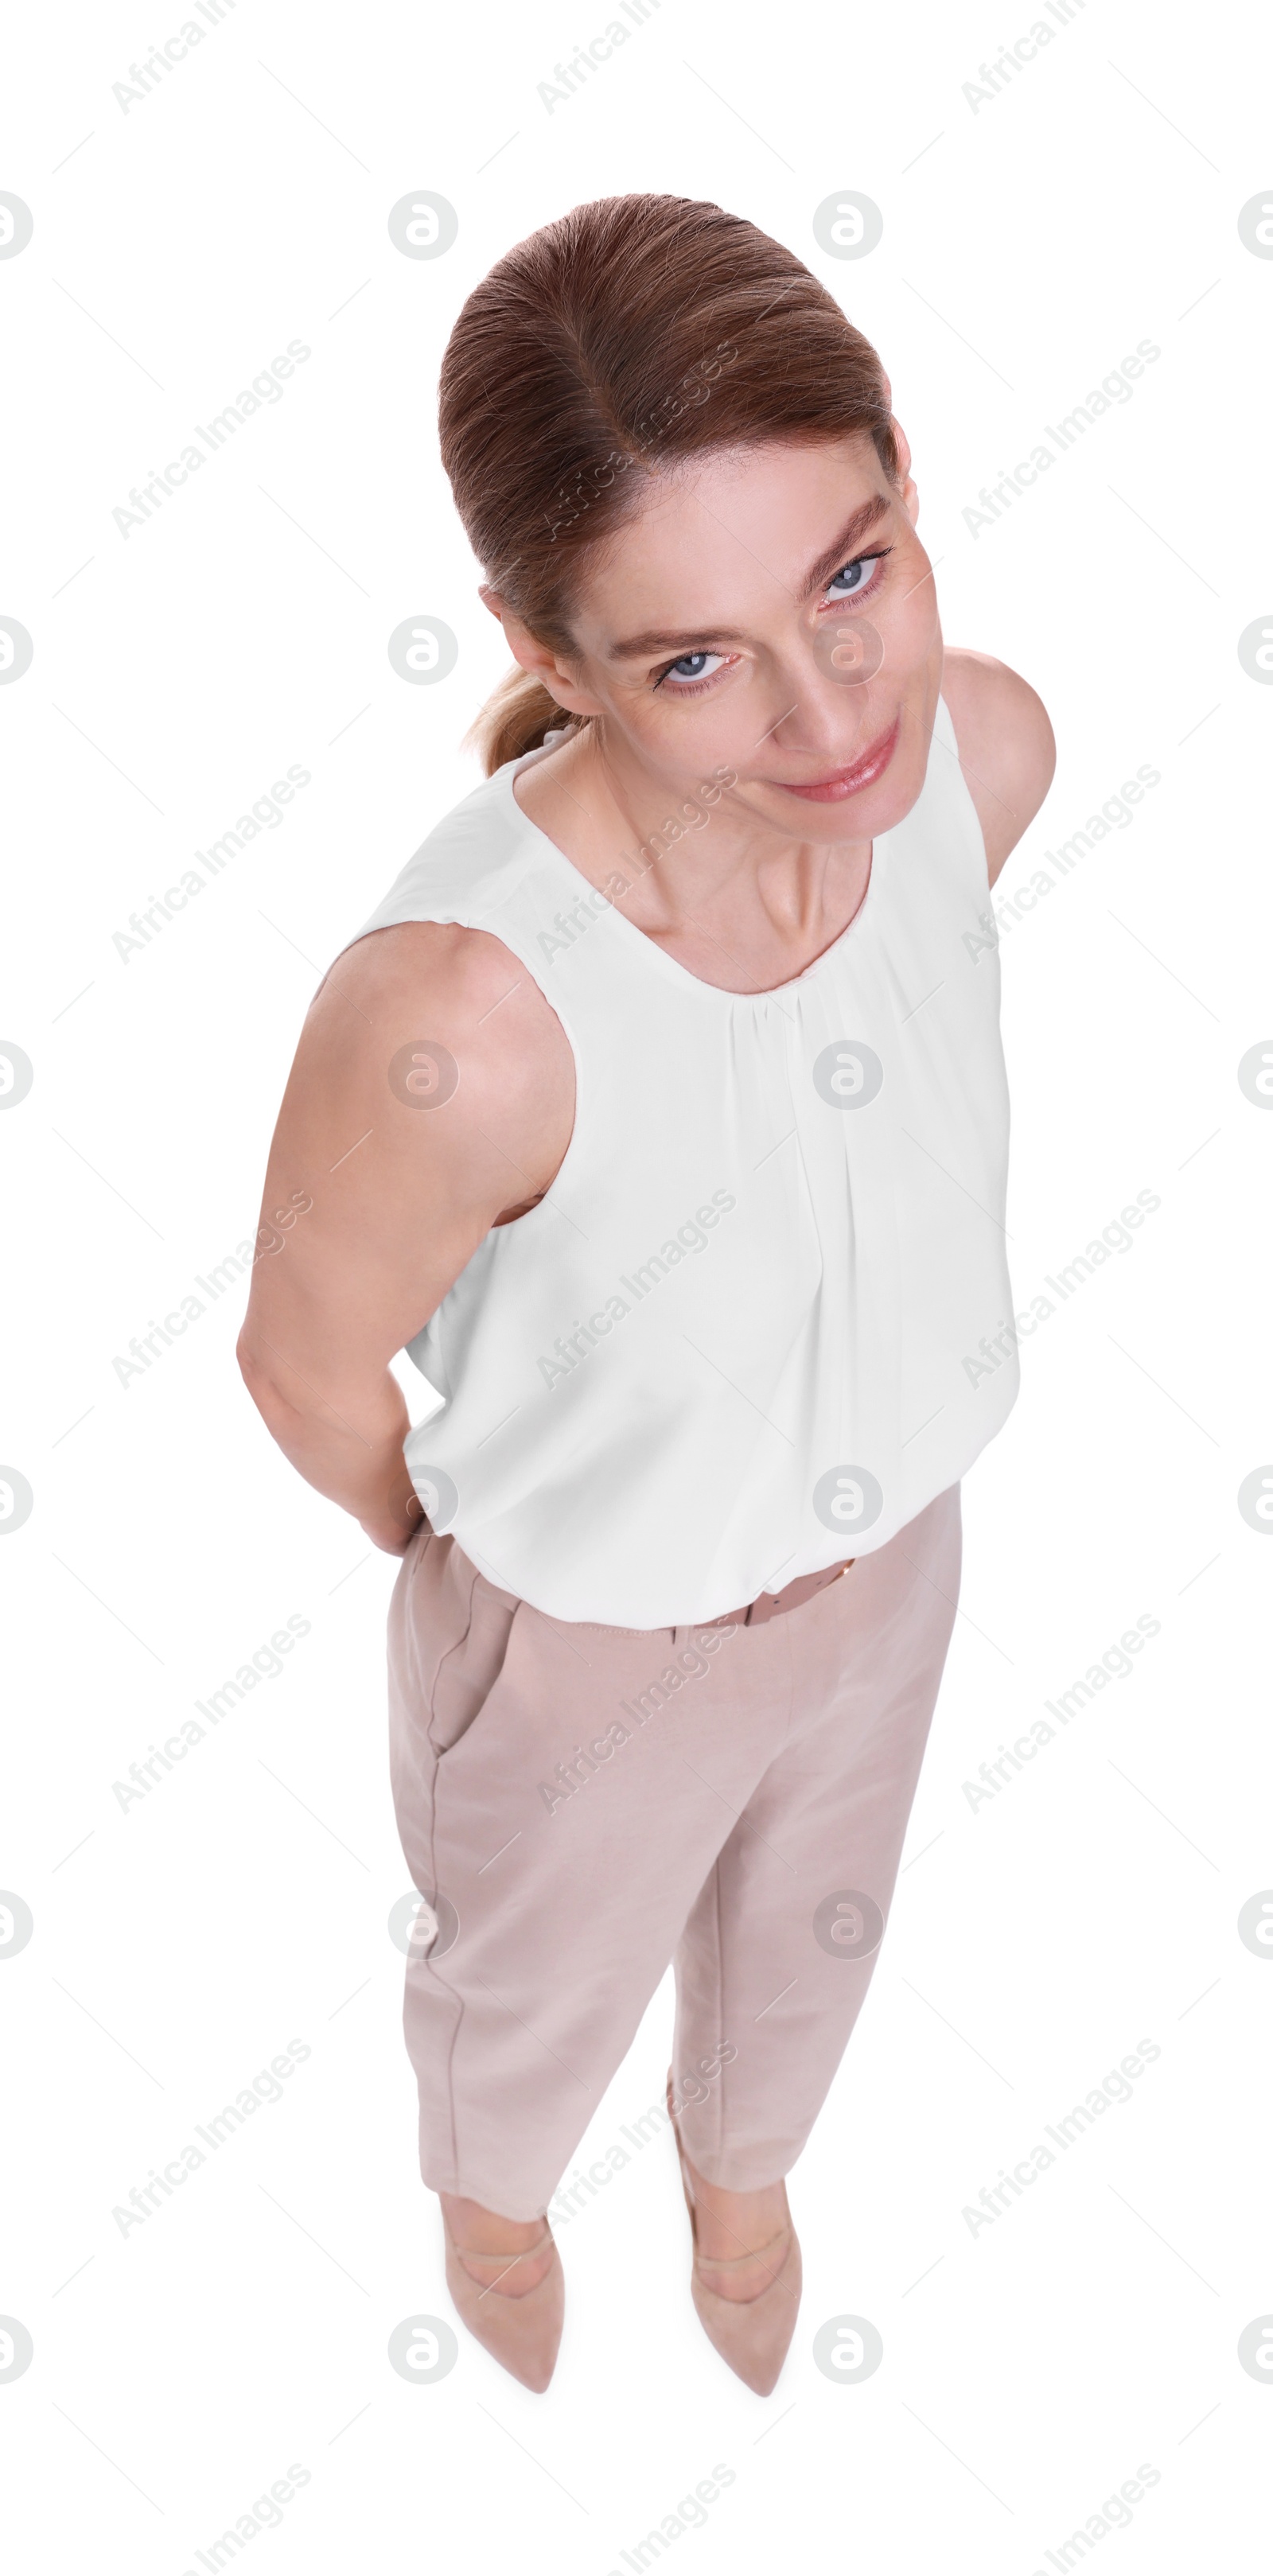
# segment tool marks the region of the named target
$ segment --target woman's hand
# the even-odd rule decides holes
[[[398,1469],[383,1509],[360,1516],[360,1527],[380,1550],[395,1555],[402,1556],[425,1521],[424,1507],[414,1489],[404,1462],[399,1452]]]

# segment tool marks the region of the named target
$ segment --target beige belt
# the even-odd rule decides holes
[[[762,1593],[748,1605],[709,1621],[695,1623],[707,1627],[761,1624],[800,1605],[849,1570],[855,1560],[848,1559],[804,1577],[796,1578],[776,1594]]]

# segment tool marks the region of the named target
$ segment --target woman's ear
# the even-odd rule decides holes
[[[906,434],[894,415],[890,417],[898,458],[898,475],[902,490],[902,501],[913,526],[917,522],[919,506],[918,490],[911,473],[912,456]]]
[[[489,585],[479,585],[479,595],[487,607],[501,622],[510,651],[520,666],[543,683],[559,706],[569,712],[592,716],[603,712],[600,702],[578,686],[568,665],[562,663],[552,648],[537,639],[522,620]]]

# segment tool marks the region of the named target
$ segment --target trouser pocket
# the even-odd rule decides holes
[[[518,1604],[486,1583],[449,1538],[427,1534],[410,1548],[392,1598],[389,1619],[389,1753],[391,1786],[399,1833],[413,1883],[422,1894],[431,1895],[434,1885],[435,1805],[442,1774],[477,1722],[500,1675]]]
[[[436,1671],[427,1723],[428,1738],[436,1757],[444,1760],[469,1733],[501,1675],[518,1603],[492,1589],[481,1575],[475,1575],[471,1592],[469,1621],[465,1632],[441,1658]]]

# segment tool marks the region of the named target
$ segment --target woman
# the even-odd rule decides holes
[[[1008,1123],[989,887],[1046,793],[1055,757],[1047,715],[1026,682],[981,653],[945,653],[908,450],[877,355],[793,254],[713,205],[646,195],[588,204],[519,245],[468,298],[441,370],[441,456],[516,665],[477,724],[488,777],[438,825],[323,982],[306,1021],[271,1151],[264,1212],[308,1192],[313,1211],[255,1276],[240,1364],[269,1429],[302,1474],[402,1562],[389,1623],[395,1809],[429,1944],[408,1963],[405,2028],[420,2087],[422,2175],[440,2197],[452,2298],[485,2346],[534,2390],[552,2376],[564,2305],[548,2205],[670,1959],[679,1997],[669,2100],[691,2216],[693,2301],[717,2350],[755,2390],[772,2388],[796,2323],[801,2268],[784,2187],[844,2050],[874,1965],[956,1607],[961,1477],[1011,1408],[1018,1382],[1003,1229]],[[413,1431],[390,1360],[408,1347],[430,1407]]]

